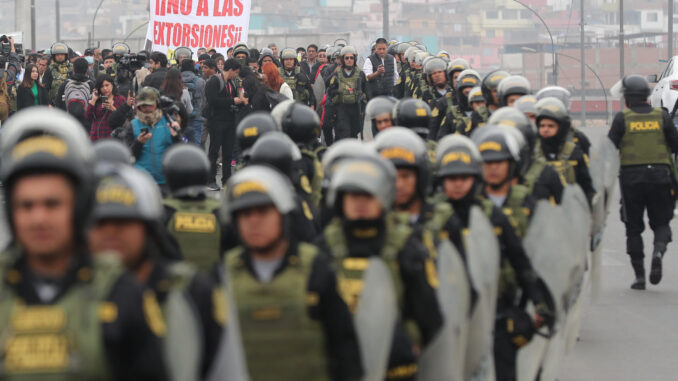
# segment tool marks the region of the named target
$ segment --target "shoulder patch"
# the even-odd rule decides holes
[[[161,310],[154,293],[150,290],[146,290],[143,295],[143,308],[145,319],[151,330],[157,337],[165,337],[167,329]]]

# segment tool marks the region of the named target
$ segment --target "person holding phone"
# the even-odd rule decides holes
[[[92,142],[102,139],[110,138],[112,130],[110,124],[109,119],[113,113],[126,103],[125,97],[118,95],[115,81],[108,75],[102,74],[98,77],[96,85],[91,98],[88,103],[85,119],[90,126],[89,135]]]
[[[398,81],[399,77],[395,58],[391,55],[387,54],[388,44],[387,40],[379,37],[376,41],[374,53],[366,59],[362,69],[366,76],[367,80],[367,96],[369,100],[377,96],[393,96],[395,87]]]

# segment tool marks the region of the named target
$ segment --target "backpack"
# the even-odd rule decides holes
[[[273,91],[266,91],[265,94],[272,110],[276,105],[277,105],[282,102],[289,99],[286,96],[281,93]]]
[[[193,80],[189,82],[185,82],[184,84],[188,91],[191,99],[191,103],[193,107],[193,111],[189,117],[194,118],[198,115],[200,99],[195,96],[196,85],[198,81],[198,76],[194,75]]]
[[[87,109],[87,104],[91,98],[91,92],[89,84],[86,82],[81,82],[69,79],[65,87],[63,99],[67,110],[69,111],[73,109],[79,110],[82,106],[83,111]]]

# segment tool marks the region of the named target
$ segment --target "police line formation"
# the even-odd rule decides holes
[[[639,75],[626,76],[613,90],[624,97],[627,108],[616,116],[607,138],[596,148],[570,124],[568,90],[553,86],[534,92],[526,78],[497,70],[482,77],[462,59],[451,59],[448,53],[429,54],[421,43],[377,40],[362,69],[356,67],[357,52],[352,46],[327,46],[328,63],[310,65],[289,48],[278,57],[266,47],[258,57],[278,66],[295,99],[267,97],[271,112],[250,110],[235,123],[238,107],[245,107],[241,75],[256,50],[239,43],[211,80],[220,100],[203,106],[211,141],[222,138],[217,128],[231,131],[237,142],[235,174],[229,176],[231,152],[224,147],[221,170],[226,183],[219,198],[206,187],[214,179],[216,155],[183,138],[183,130],[154,86],[139,86],[128,123],[133,138],[90,140],[80,121],[57,108],[36,107],[13,114],[0,129],[1,177],[11,242],[0,257],[0,351],[2,379],[247,380],[555,380],[561,357],[572,349],[578,333],[583,291],[600,276],[601,239],[612,193],[620,173],[628,252],[635,272],[634,289],[645,289],[642,212],[647,209],[655,235],[649,280],[659,284],[674,204],[675,168],[671,154],[678,146],[678,138],[666,111],[648,106],[649,84]],[[52,46],[52,89],[71,69],[65,44]],[[164,70],[168,60],[153,52],[151,76]],[[115,56],[118,77],[124,75],[129,50]],[[179,65],[193,54],[183,47],[175,52]],[[199,65],[214,66],[206,56]],[[316,70],[309,76],[302,66]]]

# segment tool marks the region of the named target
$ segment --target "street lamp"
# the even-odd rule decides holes
[[[543,18],[530,6],[518,0],[512,0],[514,1],[530,11],[539,19],[544,26],[550,38],[552,47],[553,63],[553,74],[554,84],[558,86],[557,62],[557,58],[554,41],[552,34],[548,26]]]
[[[88,43],[88,48],[93,46],[91,44],[93,43],[95,35],[95,29],[94,29],[96,17],[99,10],[104,1],[105,0],[101,0],[95,10],[92,21],[92,27],[90,35],[90,40]]]

